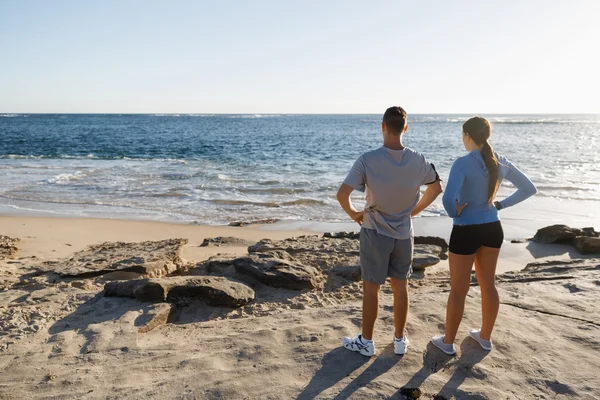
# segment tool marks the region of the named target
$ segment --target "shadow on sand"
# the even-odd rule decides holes
[[[406,385],[393,395],[390,399],[405,399],[403,393],[409,389],[419,389],[429,377],[439,371],[453,367],[456,369],[449,380],[433,399],[449,399],[453,396],[457,399],[472,399],[474,400],[485,399],[485,397],[475,394],[469,394],[459,389],[460,385],[464,382],[467,377],[472,377],[478,379],[486,378],[472,371],[473,367],[487,356],[488,352],[483,350],[473,338],[467,337],[460,344],[461,354],[460,358],[456,360],[454,356],[446,355],[429,342],[423,358],[423,367],[408,381]]]
[[[135,299],[105,297],[104,292],[100,292],[77,307],[75,311],[67,316],[55,322],[48,330],[49,334],[56,335],[71,330],[75,331],[84,336],[86,340],[80,351],[81,355],[91,352],[90,344],[94,341],[96,334],[91,327],[91,325],[118,320],[127,313],[133,311],[137,311],[141,312],[134,322],[135,328],[144,324],[145,316],[155,304],[149,303],[145,303]],[[50,337],[48,342],[52,342],[54,338]]]
[[[297,400],[304,400],[313,399],[323,392],[332,387],[371,360],[357,353],[352,353],[340,346],[326,354],[322,360],[322,367],[315,375],[297,398]],[[393,351],[393,344],[389,344],[362,373],[353,380],[338,394],[333,398],[336,400],[348,399],[354,392],[388,371],[403,358],[397,355]]]

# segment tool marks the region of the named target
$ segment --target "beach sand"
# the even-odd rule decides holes
[[[406,398],[401,388],[420,388],[423,398],[490,399],[599,399],[600,383],[596,375],[600,365],[600,275],[600,260],[589,259],[579,264],[556,264],[497,276],[502,305],[494,334],[495,349],[487,354],[468,335],[468,329],[480,326],[480,291],[475,285],[470,292],[457,344],[459,351],[456,357],[445,356],[429,344],[429,337],[442,331],[449,285],[446,262],[428,269],[423,279],[411,282],[411,312],[408,323],[408,333],[411,343],[407,356],[394,355],[391,340],[393,334],[392,295],[388,284],[382,288],[380,313],[375,336],[379,354],[369,359],[340,347],[341,337],[358,333],[360,325],[360,283],[352,282],[334,291],[273,291],[275,300],[236,310],[193,304],[178,311],[168,324],[140,334],[139,321],[145,315],[160,311],[164,304],[152,304],[135,299],[103,296],[103,283],[100,279],[60,280],[38,271],[43,261],[65,260],[88,246],[108,241],[136,242],[177,238],[189,240],[181,249],[181,258],[194,264],[218,253],[247,254],[246,245],[198,247],[206,237],[232,236],[254,242],[264,238],[276,240],[310,233],[316,229],[281,230],[282,226],[221,227],[118,220],[0,217],[0,234],[19,239],[16,253],[0,262],[0,339],[6,347],[0,349],[0,399],[86,398],[93,399],[147,398],[176,399],[343,399]],[[505,245],[499,271],[520,270],[531,260],[566,260],[578,255],[568,246],[521,244]],[[266,289],[260,285],[254,288],[263,295]],[[417,221],[416,234],[423,234],[422,228]]]

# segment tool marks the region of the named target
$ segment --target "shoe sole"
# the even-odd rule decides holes
[[[344,346],[344,348],[348,350],[353,352],[357,352],[361,355],[366,357],[370,357],[374,355],[375,355],[375,353],[371,354],[361,352],[363,351],[357,350],[349,349]]]

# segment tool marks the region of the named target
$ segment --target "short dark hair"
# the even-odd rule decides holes
[[[402,107],[398,106],[394,106],[388,108],[385,112],[383,118],[383,122],[385,123],[389,133],[394,135],[398,135],[402,134],[406,126],[407,117],[407,113]]]

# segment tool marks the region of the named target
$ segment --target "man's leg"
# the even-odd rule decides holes
[[[394,313],[395,335],[396,338],[400,338],[404,337],[409,309],[408,281],[394,278],[390,278],[391,285],[394,297],[394,307],[393,309]]]
[[[363,304],[362,327],[362,337],[367,340],[372,340],[373,338],[374,326],[378,315],[379,305],[379,293],[381,285],[371,282],[363,280]]]

